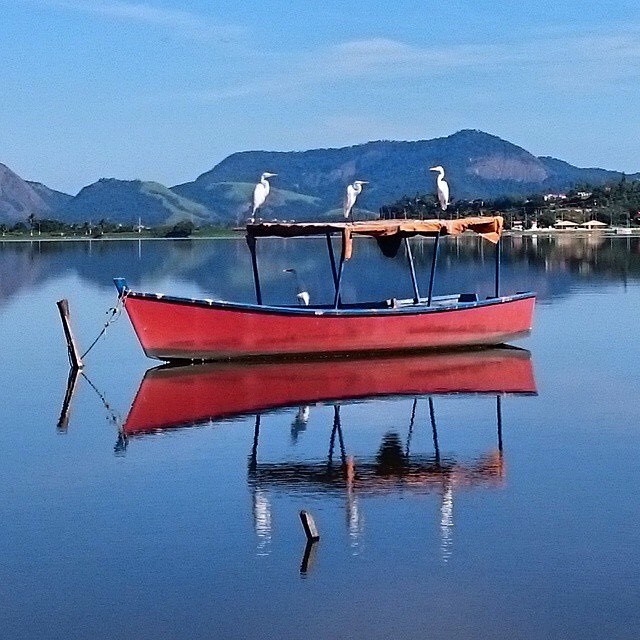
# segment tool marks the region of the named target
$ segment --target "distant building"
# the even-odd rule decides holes
[[[577,196],[581,198],[582,199],[587,199],[591,197],[592,196],[592,192],[580,191],[578,193],[577,191]]]
[[[545,202],[549,202],[561,200],[565,200],[567,198],[566,194],[558,194],[550,193],[544,195],[543,198]]]

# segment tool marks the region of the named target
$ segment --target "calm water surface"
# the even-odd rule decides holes
[[[252,301],[249,256],[242,240],[0,244],[0,328],[2,423],[0,430],[0,636],[8,638],[560,638],[640,638],[640,376],[640,246],[636,238],[558,238],[505,238],[504,291],[535,289],[539,294],[533,335],[517,344],[530,352],[469,366],[453,361],[373,361],[353,370],[300,367],[298,371],[218,369],[192,374],[144,373],[155,364],[144,357],[125,316],[115,323],[87,359],[86,378],[80,377],[66,418],[59,424],[67,378],[67,361],[54,301],[68,296],[79,341],[86,346],[93,339],[116,297],[110,277],[124,274],[134,288],[171,293]],[[295,297],[295,282],[281,270],[294,266],[316,302],[331,298],[330,274],[323,242],[273,240],[259,246],[265,301],[286,302]],[[386,260],[363,240],[345,274],[344,300],[411,295],[410,277],[403,259]],[[485,296],[492,290],[493,248],[474,239],[444,242],[437,293],[478,290]],[[314,375],[331,396],[344,384],[359,391],[414,390],[413,394],[349,399],[349,388],[341,390],[339,403],[304,394]],[[302,572],[305,544],[297,512],[303,508],[313,512],[322,536]],[[424,291],[430,254],[428,242],[415,247]],[[274,391],[281,390],[292,406],[278,408]],[[486,386],[485,366],[490,366],[492,385]]]

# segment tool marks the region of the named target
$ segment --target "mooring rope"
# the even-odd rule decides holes
[[[113,409],[102,392],[98,389],[84,372],[81,372],[82,377],[84,378],[97,395],[106,410],[108,414],[108,419],[115,425],[119,428],[121,420],[117,413]]]
[[[118,438],[114,448],[115,455],[122,455],[125,453],[128,443],[128,439],[122,425],[122,419],[114,410],[104,395],[84,372],[81,372],[82,377],[85,379],[100,400],[107,413],[107,419],[118,429]]]
[[[105,323],[103,327],[97,336],[91,344],[81,356],[82,360],[88,354],[106,332],[109,326],[118,320],[122,312],[124,301],[127,296],[126,290],[123,294],[118,297],[118,301],[114,307],[110,307],[106,312],[107,315],[111,314]]]

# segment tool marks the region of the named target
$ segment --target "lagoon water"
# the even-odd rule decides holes
[[[81,345],[89,345],[116,299],[111,277],[125,275],[132,287],[158,292],[250,301],[253,294],[249,257],[243,240],[0,243],[0,372],[2,417],[0,431],[0,636],[13,639],[316,638],[529,638],[632,639],[640,636],[640,338],[640,240],[596,235],[589,237],[504,238],[504,292],[531,289],[539,293],[533,334],[516,345],[528,350],[537,393],[500,395],[500,424],[495,393],[445,393],[365,398],[305,403],[263,411],[256,432],[256,410],[215,417],[216,385],[211,385],[212,419],[143,430],[124,438],[122,430],[146,370],[158,364],[144,358],[126,316],[119,319],[86,358],[86,377],[80,377],[66,418],[59,424],[67,377],[67,358],[54,301],[67,296]],[[269,240],[259,245],[265,301],[286,302],[295,297],[295,282],[281,270],[294,266],[314,300],[330,299],[331,283],[324,242]],[[380,257],[372,244],[362,240],[345,274],[344,300],[411,295],[406,263]],[[492,291],[493,247],[474,238],[445,240],[435,292]],[[302,572],[305,541],[298,515],[301,508],[312,512],[322,536]],[[423,289],[430,256],[427,240],[415,247]],[[361,378],[390,375],[389,363],[363,364]],[[224,399],[243,406],[252,400],[231,388]],[[169,423],[174,418],[160,399],[154,412]],[[293,398],[303,375],[289,377]],[[267,397],[273,382],[267,374],[262,381]],[[442,391],[459,391],[451,381]],[[506,367],[502,381],[513,382]]]

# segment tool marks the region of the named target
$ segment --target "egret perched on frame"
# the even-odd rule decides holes
[[[306,289],[303,285],[298,275],[296,270],[292,268],[288,268],[283,270],[283,272],[292,274],[294,276],[296,284],[296,296],[299,306],[309,306],[310,302],[310,295]]]
[[[368,184],[368,181],[356,180],[353,183],[348,185],[344,201],[343,213],[346,220],[351,214],[357,198],[362,190],[362,185]]]
[[[256,210],[260,209],[265,202],[270,190],[270,185],[267,179],[275,176],[278,174],[267,172],[262,173],[259,181],[256,185],[253,192],[252,221],[255,219]]]
[[[440,206],[443,211],[446,211],[449,204],[449,186],[444,178],[445,172],[443,167],[438,165],[430,168],[430,171],[438,172],[437,183],[437,194]]]

